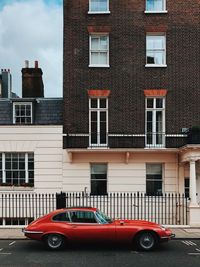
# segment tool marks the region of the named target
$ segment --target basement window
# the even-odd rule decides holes
[[[17,218],[6,218],[2,219],[2,225],[5,226],[15,226],[20,225],[22,226],[30,224],[30,223],[35,219],[31,217],[29,218],[19,218],[15,217]]]

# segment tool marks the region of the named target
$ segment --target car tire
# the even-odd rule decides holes
[[[49,249],[54,250],[58,250],[62,248],[64,246],[65,242],[64,237],[62,235],[58,234],[50,234],[44,237],[46,238],[44,239],[46,244]]]
[[[158,243],[158,239],[155,233],[154,233],[150,231],[146,231],[139,233],[136,237],[136,238],[135,242],[138,249],[144,251],[151,251],[155,249]]]

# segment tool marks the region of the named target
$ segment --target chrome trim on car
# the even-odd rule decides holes
[[[174,238],[175,236],[175,234],[170,234],[172,235],[162,237],[160,238],[164,240],[165,239]]]
[[[43,232],[41,231],[34,231],[22,229],[22,232],[25,234],[43,234]]]

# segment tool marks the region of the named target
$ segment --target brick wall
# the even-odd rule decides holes
[[[166,101],[166,133],[180,133],[182,127],[189,127],[193,125],[200,125],[200,29],[199,25],[200,17],[200,0],[187,1],[181,0],[167,0],[167,14],[145,14],[145,0],[110,0],[110,15],[88,15],[88,1],[82,0],[77,1],[71,0],[64,0],[64,129],[65,133],[88,133],[88,89],[108,89],[112,91],[109,97],[109,133],[145,133],[145,112],[144,89],[158,89],[163,88],[168,90]],[[89,68],[89,41],[88,26],[110,27],[110,68]],[[145,68],[146,54],[146,31],[157,31],[162,29],[166,31],[167,41],[167,68]]]

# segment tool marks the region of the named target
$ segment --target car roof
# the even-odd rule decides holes
[[[89,207],[85,207],[77,206],[79,207],[75,206],[77,207],[68,207],[64,210],[83,210],[92,211],[96,211],[97,209],[98,208]]]
[[[73,211],[75,210],[84,211],[82,210],[87,211],[97,211],[97,208],[89,207],[76,206],[74,207],[69,207],[61,209],[58,209],[50,213],[51,215],[56,213],[61,212],[73,210]]]

